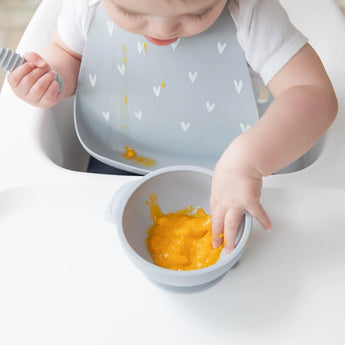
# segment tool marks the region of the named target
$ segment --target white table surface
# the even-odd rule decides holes
[[[263,344],[268,345],[345,344],[345,151],[344,94],[345,74],[345,28],[343,19],[332,0],[284,0],[283,3],[294,21],[310,38],[322,58],[335,86],[340,106],[339,116],[326,137],[324,148],[318,160],[311,166],[299,172],[266,178],[262,201],[273,222],[273,230],[266,234],[255,221],[249,245],[238,266],[212,288],[197,294],[181,295],[162,290],[151,283],[135,268],[121,249],[114,225],[104,221],[104,212],[109,199],[124,183],[137,177],[106,176],[75,172],[59,167],[50,160],[42,146],[41,129],[46,117],[45,111],[31,107],[16,99],[6,86],[0,97],[0,144],[1,164],[0,187],[0,345],[139,344],[231,344],[242,345]],[[332,38],[332,44],[326,45]]]

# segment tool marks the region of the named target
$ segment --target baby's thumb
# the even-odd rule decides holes
[[[25,53],[23,56],[26,61],[28,62],[32,62],[36,67],[41,68],[46,66],[47,64],[47,63],[39,54],[32,52],[28,52],[30,53]]]
[[[271,221],[270,220],[266,212],[262,206],[263,205],[259,204],[253,209],[248,209],[248,211],[252,216],[258,220],[261,225],[266,231],[270,231],[272,227]]]

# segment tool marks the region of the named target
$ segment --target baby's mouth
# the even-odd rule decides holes
[[[162,40],[154,38],[150,36],[145,35],[145,37],[149,42],[159,46],[162,46],[169,45],[175,42],[178,38],[179,37],[175,38],[166,40]]]

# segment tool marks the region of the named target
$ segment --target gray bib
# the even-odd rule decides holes
[[[192,37],[181,38],[169,46],[157,46],[146,41],[143,36],[127,32],[116,26],[108,16],[101,3],[97,8],[94,20],[89,31],[81,65],[75,104],[75,124],[78,137],[87,151],[98,160],[115,167],[129,171],[144,174],[154,169],[177,164],[185,164],[196,165],[212,169],[223,152],[233,139],[258,121],[258,112],[247,64],[236,37],[236,29],[227,7],[215,23],[207,31]],[[134,149],[136,156],[124,155],[128,146]]]

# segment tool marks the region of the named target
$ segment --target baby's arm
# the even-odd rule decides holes
[[[81,56],[68,49],[61,40],[57,33],[55,33],[51,43],[43,49],[41,55],[34,53],[27,53],[23,56],[27,62],[17,68],[8,75],[8,82],[15,94],[32,105],[47,108],[53,106],[60,100],[74,94],[76,88],[80,66]],[[59,88],[54,71],[60,74],[63,80],[64,84],[62,91],[58,93]]]
[[[263,176],[267,176],[289,164],[301,156],[315,143],[331,124],[335,118],[338,107],[337,101],[333,88],[320,60],[311,46],[307,43],[278,73],[268,85],[275,99],[262,118],[251,128],[235,139],[226,150],[215,167],[210,203],[213,222],[213,243],[216,247],[220,245],[223,228],[227,252],[231,251],[234,247],[236,232],[243,213],[247,211],[255,217],[267,231],[271,226],[269,218],[260,203],[260,199]]]

